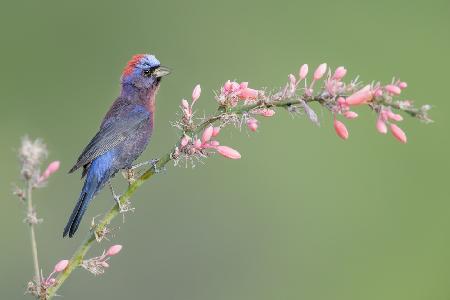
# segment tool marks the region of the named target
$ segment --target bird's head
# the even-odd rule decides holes
[[[122,75],[122,84],[131,84],[140,89],[147,89],[152,87],[158,84],[163,76],[167,75],[171,72],[167,67],[161,66],[159,61],[154,55],[146,54],[139,54],[133,56],[131,60],[127,64]]]

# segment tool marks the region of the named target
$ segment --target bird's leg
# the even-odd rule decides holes
[[[120,201],[120,199],[121,195],[116,195],[114,190],[110,181],[108,181],[108,184],[109,186],[115,202],[116,202],[119,208],[119,212],[122,213],[124,213],[130,211],[134,211],[134,209],[135,208],[131,207],[131,202],[127,199],[123,205]]]
[[[121,195],[118,195],[116,194],[110,181],[108,181],[108,184],[110,188],[114,201],[116,202],[120,209],[121,209],[121,205],[120,200]]]
[[[135,178],[135,173],[133,169],[127,169],[122,172],[123,177],[127,180],[129,186],[134,183],[136,179]]]

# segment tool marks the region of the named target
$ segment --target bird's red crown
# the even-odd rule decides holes
[[[137,54],[136,56],[135,54],[127,64],[123,71],[123,75],[126,76],[131,74],[134,70],[136,66],[145,55],[146,54]]]

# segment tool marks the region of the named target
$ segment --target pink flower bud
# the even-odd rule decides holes
[[[257,120],[253,118],[249,118],[246,123],[248,128],[250,128],[248,129],[254,132],[257,130],[258,126],[258,122]]]
[[[337,99],[337,103],[342,106],[345,106],[347,103],[345,99],[346,98],[340,97]]]
[[[241,82],[239,86],[240,89],[246,89],[248,86],[248,82]]]
[[[219,152],[218,153],[227,158],[234,159],[240,159],[241,157],[240,153],[237,151],[227,146],[219,146],[215,149]]]
[[[46,180],[54,173],[58,170],[60,166],[60,162],[58,161],[52,161],[48,166],[39,179],[39,181],[43,181]]]
[[[272,117],[275,113],[275,111],[271,109],[264,108],[262,109],[258,109],[253,111],[252,113],[256,115],[260,115],[266,117]]]
[[[186,117],[189,118],[191,117],[191,110],[188,108],[183,108],[183,112]]]
[[[345,68],[346,67],[341,66],[339,67],[335,70],[334,76],[333,74],[332,79],[339,81],[340,80],[346,75],[347,71]]]
[[[338,120],[335,119],[334,122],[334,127],[336,132],[339,137],[345,140],[347,140],[349,136],[349,135],[348,131],[346,127],[343,123]]]
[[[105,261],[101,261],[100,263],[102,267],[107,268],[109,267],[109,264]]]
[[[401,89],[398,86],[390,84],[385,86],[385,90],[389,93],[396,95],[399,95],[401,93]]]
[[[232,85],[230,80],[229,80],[224,84],[223,88],[224,92],[228,93],[231,92],[232,89]]]
[[[404,89],[408,87],[406,86],[408,86],[406,82],[400,82],[398,86],[399,86],[399,88],[403,90]]]
[[[110,247],[106,253],[107,256],[113,256],[117,254],[121,251],[122,247],[122,245],[114,245]]]
[[[387,132],[387,128],[386,124],[380,116],[377,120],[376,124],[376,128],[379,133],[386,134]]]
[[[373,96],[370,85],[365,86],[365,87],[351,95],[352,96],[347,97],[346,102],[349,105],[357,105],[364,104],[372,100]]]
[[[307,64],[303,64],[300,68],[299,73],[299,80],[301,80],[305,79],[308,73],[308,66]]]
[[[186,99],[182,99],[181,101],[181,105],[184,110],[190,109],[189,108],[189,104],[187,100]]]
[[[181,140],[180,144],[181,148],[184,148],[189,142],[190,138],[188,136],[184,135]]]
[[[387,117],[392,120],[397,121],[402,121],[403,119],[403,117],[399,114],[394,113],[391,111],[387,111]]]
[[[320,65],[319,65],[317,69],[315,71],[313,77],[314,80],[318,80],[322,78],[325,73],[327,69],[327,65],[328,64],[324,63]]]
[[[354,119],[358,117],[358,114],[355,112],[351,111],[347,111],[344,113],[344,117],[348,119]]]
[[[215,127],[213,128],[212,137],[217,137],[215,136],[219,135],[221,128],[219,127]]]
[[[69,260],[62,260],[58,262],[55,266],[53,272],[57,273],[62,271],[66,269],[69,263]]]
[[[210,127],[207,127],[204,131],[202,135],[202,142],[203,144],[210,140],[212,136],[214,130],[213,126],[208,126]]]
[[[240,84],[236,82],[231,82],[231,92],[236,92],[240,90]]]
[[[294,75],[293,74],[289,74],[288,77],[289,81],[291,86],[295,86],[296,82],[296,79]]]
[[[383,109],[382,111],[381,109],[379,116],[382,120],[386,122],[387,120],[388,122],[389,117],[388,119],[388,114],[389,110]]]
[[[197,101],[200,96],[201,92],[201,88],[199,84],[197,84],[193,90],[192,95],[193,104],[194,104],[196,100]]]
[[[376,89],[374,92],[374,96],[377,97],[381,97],[383,95],[383,91],[380,89]]]
[[[219,146],[220,144],[218,141],[214,140],[212,141],[210,141],[210,146],[214,148],[215,147]]]
[[[403,143],[405,143],[407,142],[407,138],[406,135],[402,129],[395,124],[391,124],[390,127],[390,129],[394,137],[399,141]]]
[[[47,286],[52,286],[56,283],[56,279],[54,278],[50,278],[46,280],[45,283]]]
[[[241,99],[256,99],[258,96],[258,91],[254,89],[248,88],[244,88],[239,91],[238,97]]]
[[[201,140],[197,139],[195,139],[193,144],[196,149],[201,149],[202,144]]]

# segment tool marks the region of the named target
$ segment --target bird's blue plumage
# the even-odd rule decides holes
[[[74,166],[69,172],[73,172],[79,168],[84,167],[82,176],[86,176],[84,184],[77,203],[64,230],[63,236],[72,237],[77,230],[81,220],[89,204],[95,196],[104,186],[119,170],[130,168],[134,160],[136,160],[145,149],[150,139],[153,128],[153,117],[155,109],[155,98],[160,82],[161,76],[168,74],[167,68],[160,67],[159,62],[153,55],[137,55],[129,62],[122,77],[122,88],[121,95],[116,99],[103,120],[99,130],[82,152]]]
[[[77,203],[75,209],[74,209],[64,230],[64,236],[68,234],[70,238],[77,230],[81,220],[89,204],[92,200],[97,192],[105,185],[113,174],[110,173],[114,171],[112,167],[116,154],[116,149],[113,149],[101,155],[92,161],[86,175],[86,179],[81,192]]]

